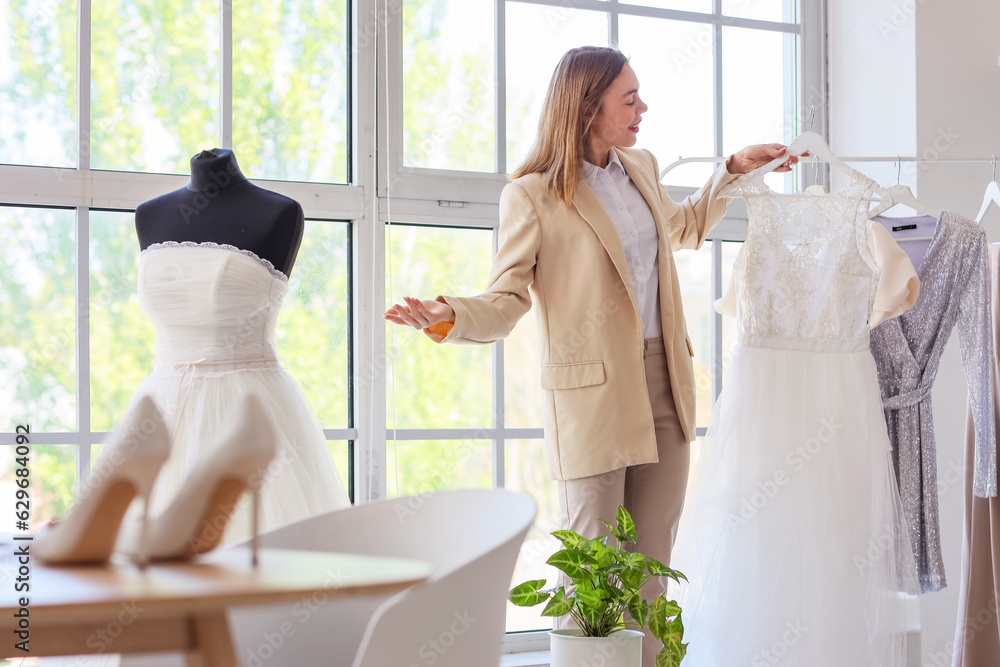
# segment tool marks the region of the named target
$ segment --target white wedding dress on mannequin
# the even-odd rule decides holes
[[[691,578],[679,588],[689,650],[686,667],[716,667],[789,665],[815,667],[901,667],[905,658],[904,593],[918,591],[912,554],[893,473],[875,366],[869,350],[869,328],[911,307],[919,289],[912,265],[884,228],[868,223],[866,199],[876,184],[856,171],[840,190],[827,195],[773,193],[753,171],[737,180],[749,212],[749,233],[733,268],[733,283],[718,309],[737,318],[740,337],[706,438],[699,452],[671,565]]]
[[[172,452],[155,485],[151,503],[151,517],[155,517],[177,493],[183,493],[185,477],[205,456],[221,426],[246,393],[257,393],[278,433],[278,454],[261,474],[264,480],[261,496],[260,532],[350,504],[348,496],[337,472],[319,421],[296,381],[280,367],[275,348],[275,332],[278,313],[288,289],[287,277],[250,251],[212,243],[170,242],[152,245],[141,253],[138,275],[140,309],[156,326],[157,345],[155,369],[136,389],[133,399],[150,394],[164,414],[173,437]],[[245,493],[224,534],[226,543],[250,536],[250,496]],[[135,530],[135,513],[128,531]]]

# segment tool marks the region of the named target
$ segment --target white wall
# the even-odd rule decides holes
[[[1000,152],[1000,2],[995,0],[829,0],[830,128],[832,148],[841,155],[870,155],[981,156]],[[922,655],[918,665],[940,667],[951,663],[960,569],[964,494],[964,438],[967,388],[958,347],[957,333],[953,335],[941,363],[933,394],[938,460],[942,544],[949,588],[921,597]],[[951,209],[968,216],[976,216],[990,172],[989,165],[937,164],[904,164],[901,181],[913,187],[919,199],[930,207]],[[887,185],[895,181],[895,166],[858,164],[858,168]],[[995,211],[985,223],[990,241],[1000,240],[1000,216]]]
[[[828,0],[829,96],[829,141],[835,153],[845,156],[912,155],[916,149],[916,78],[914,58],[915,38],[914,21],[893,14],[893,3],[886,0]],[[880,182],[890,184],[896,180],[896,168],[890,163],[860,163],[852,165]]]

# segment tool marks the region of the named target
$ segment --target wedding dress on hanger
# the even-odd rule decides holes
[[[709,431],[698,453],[672,564],[691,579],[679,589],[689,648],[687,667],[722,667],[784,664],[814,667],[902,667],[905,658],[904,593],[917,591],[913,557],[894,479],[875,366],[868,346],[870,328],[912,306],[919,288],[912,265],[882,226],[868,223],[867,208],[879,186],[856,171],[840,189],[825,196],[808,193],[779,195],[767,188],[760,172],[750,172],[733,182],[747,202],[749,230],[733,269],[732,286],[717,308],[737,318],[739,337]]]

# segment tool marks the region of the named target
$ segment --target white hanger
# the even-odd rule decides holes
[[[982,223],[985,215],[991,203],[995,203],[1000,207],[1000,184],[997,183],[996,176],[996,156],[994,153],[993,158],[993,179],[986,188],[982,205],[980,210],[976,218],[976,223]]]
[[[904,205],[910,207],[920,214],[937,218],[938,212],[922,204],[917,200],[908,186],[900,184],[901,161],[897,155],[897,184],[891,186],[887,189],[891,197],[890,201],[881,203],[869,212],[869,217],[873,217],[897,205]],[[905,241],[926,240],[931,237],[912,237],[900,239]]]
[[[756,169],[755,172],[761,175],[769,173],[786,162],[790,156],[799,157],[806,153],[824,161],[847,175],[853,175],[855,171],[835,155],[821,135],[811,130],[800,134],[789,144],[784,155],[775,158],[770,162]],[[719,193],[718,198],[738,196],[739,187],[734,182],[724,187]],[[889,193],[883,188],[878,187],[875,191],[881,196],[872,198],[873,201],[885,202],[891,200]]]
[[[836,156],[821,135],[812,131],[806,131],[794,138],[787,148],[785,155],[776,158],[756,170],[762,175],[770,172],[787,161],[789,156],[800,156],[807,152],[811,155],[826,162],[846,174],[851,175],[855,171]]]

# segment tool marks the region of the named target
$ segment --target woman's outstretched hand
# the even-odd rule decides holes
[[[421,300],[410,297],[404,297],[405,305],[395,304],[384,313],[384,319],[399,325],[409,326],[422,330],[441,322],[455,322],[455,312],[448,304],[433,300]]]
[[[742,174],[767,164],[772,160],[785,154],[786,146],[776,143],[771,144],[762,144],[749,146],[734,154],[727,163],[727,170],[733,174]],[[787,160],[773,171],[778,172],[786,172],[791,170],[791,166],[798,162],[798,156],[790,156]]]

